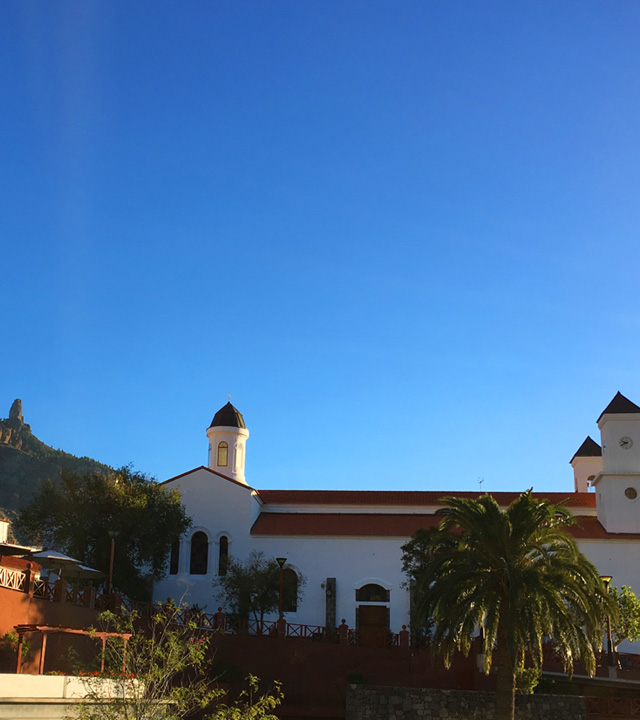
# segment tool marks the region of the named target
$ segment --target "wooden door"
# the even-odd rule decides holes
[[[377,647],[382,647],[386,646],[388,631],[388,608],[385,606],[369,605],[359,605],[359,632],[362,645]]]

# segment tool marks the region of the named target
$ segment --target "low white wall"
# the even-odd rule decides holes
[[[74,676],[59,676],[10,674],[2,673],[0,677],[0,699],[34,698],[50,698],[57,699],[84,698],[87,694],[89,683],[99,683],[99,689],[101,697],[112,697],[120,694],[119,684],[109,679],[101,678],[86,678]]]

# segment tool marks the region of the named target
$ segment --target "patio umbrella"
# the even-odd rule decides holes
[[[82,579],[96,579],[106,577],[106,573],[82,564],[78,564],[76,574],[73,576]]]
[[[50,572],[54,572],[61,577],[79,577],[86,578],[103,576],[104,574],[99,571],[84,565],[79,560],[54,550],[44,550],[30,554],[30,557]]]

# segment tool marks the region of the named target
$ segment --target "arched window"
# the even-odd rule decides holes
[[[226,467],[228,463],[228,444],[225,442],[221,442],[218,444],[217,455],[217,465],[220,467]]]
[[[296,572],[290,568],[285,568],[283,571],[283,612],[297,612],[298,587],[298,577]]]
[[[228,565],[228,554],[229,542],[227,536],[221,536],[219,540],[218,576],[226,576]]]
[[[174,575],[178,573],[179,563],[180,540],[175,540],[171,547],[170,555],[169,574]]]
[[[190,574],[199,575],[203,575],[207,574],[208,562],[208,550],[209,544],[207,535],[201,531],[197,531],[192,537],[191,541],[190,564]]]
[[[389,591],[377,584],[369,583],[356,590],[356,601],[363,602],[389,602]]]
[[[242,470],[243,459],[244,447],[242,443],[237,444],[236,453],[235,467],[236,471]]]

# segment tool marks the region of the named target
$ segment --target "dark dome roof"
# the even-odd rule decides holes
[[[612,400],[599,417],[597,422],[606,414],[621,414],[634,413],[632,414],[640,413],[640,408],[634,403],[627,398],[618,391]]]
[[[219,426],[225,426],[242,428],[246,428],[246,426],[242,414],[229,402],[223,407],[217,411],[212,420],[210,427]]]
[[[573,456],[570,462],[572,462],[575,457],[595,457],[602,456],[602,447],[589,436],[587,437]]]

